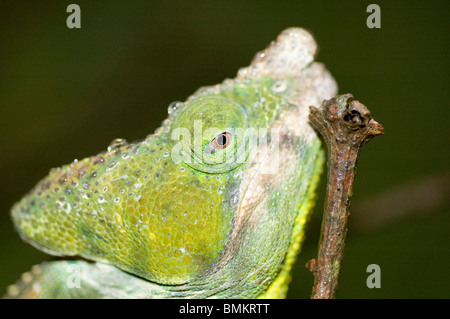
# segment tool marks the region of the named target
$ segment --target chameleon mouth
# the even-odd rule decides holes
[[[64,256],[68,256],[68,254],[59,252],[55,250],[50,249],[44,246],[39,244],[33,237],[31,229],[25,229],[20,225],[26,224],[23,222],[31,218],[30,214],[35,213],[30,211],[28,207],[24,206],[23,201],[25,200],[24,198],[21,202],[14,204],[11,210],[11,218],[13,222],[15,230],[23,241],[31,245],[37,249],[47,254],[60,257]]]

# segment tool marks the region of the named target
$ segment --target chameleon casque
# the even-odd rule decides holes
[[[285,298],[292,267],[304,236],[305,225],[314,202],[314,194],[324,162],[324,153],[320,140],[308,123],[309,106],[319,104],[337,93],[336,83],[324,66],[314,61],[317,46],[310,33],[297,27],[284,30],[265,50],[258,53],[248,67],[240,68],[235,79],[226,79],[223,83],[201,88],[184,102],[174,102],[169,106],[168,117],[156,131],[140,142],[129,143],[119,138],[100,154],[54,169],[12,208],[12,219],[17,230],[23,239],[39,249],[56,256],[80,256],[74,260],[58,260],[36,265],[15,284],[9,287],[6,297],[18,298]]]

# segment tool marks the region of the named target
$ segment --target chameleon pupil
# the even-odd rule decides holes
[[[222,150],[226,148],[227,148],[230,143],[231,139],[231,137],[228,132],[224,132],[216,136],[212,142],[213,147],[217,150]]]
[[[223,146],[227,144],[227,138],[225,134],[223,134],[218,137],[218,142],[219,146]]]

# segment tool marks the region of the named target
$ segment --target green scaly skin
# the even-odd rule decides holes
[[[8,289],[7,297],[41,298],[281,298],[286,294],[290,270],[300,247],[324,158],[320,141],[309,125],[307,119],[309,105],[317,105],[336,94],[335,82],[322,64],[313,62],[316,45],[311,35],[302,29],[292,28],[286,30],[265,50],[257,54],[250,66],[239,70],[237,77],[214,86],[201,88],[185,101],[171,104],[168,117],[159,129],[140,143],[127,143],[123,140],[115,140],[105,152],[55,169],[12,208],[12,217],[16,228],[24,240],[49,254],[63,256],[81,256],[82,260],[49,262],[36,266]],[[216,146],[225,131],[228,144],[224,149]]]

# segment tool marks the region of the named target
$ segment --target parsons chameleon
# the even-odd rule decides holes
[[[324,154],[320,140],[308,123],[309,105],[316,105],[337,94],[336,83],[324,66],[314,61],[317,46],[312,36],[300,27],[284,30],[267,48],[256,55],[249,66],[240,69],[235,79],[226,79],[220,84],[201,88],[184,102],[174,102],[169,106],[168,117],[156,131],[141,142],[130,143],[118,138],[103,153],[54,169],[12,208],[12,220],[22,239],[45,252],[59,256],[80,256],[75,260],[58,260],[36,265],[15,284],[9,287],[6,297],[34,298],[281,298],[285,296],[290,278],[290,271],[303,240],[305,225],[314,200],[315,190],[324,161]]]

